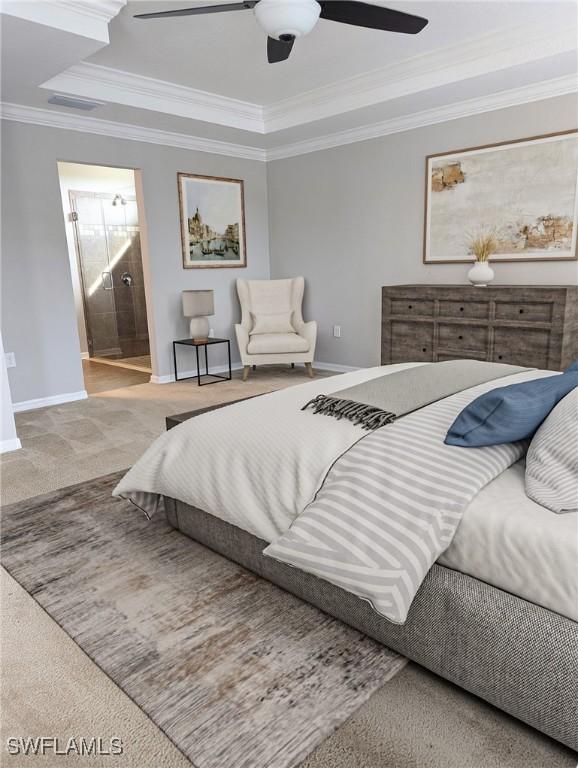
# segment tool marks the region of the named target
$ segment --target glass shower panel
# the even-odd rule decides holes
[[[148,354],[149,347],[147,313],[140,236],[140,232],[138,224],[138,214],[136,200],[127,200],[125,210],[127,230],[131,238],[131,244],[128,252],[130,269],[133,278],[132,283],[135,329],[135,339],[139,355]]]
[[[129,358],[149,355],[149,342],[137,206],[135,199],[116,194],[73,192],[70,197],[77,216],[76,228],[85,302],[85,312],[90,356],[116,358]]]
[[[116,317],[116,309],[112,274],[109,262],[109,253],[103,211],[102,201],[96,194],[85,193],[71,195],[73,209],[76,215],[76,233],[83,288],[85,313],[89,350],[91,356],[115,357],[121,354]]]

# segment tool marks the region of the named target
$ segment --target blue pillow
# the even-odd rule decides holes
[[[478,397],[467,406],[458,416],[450,428],[445,439],[445,444],[468,447],[475,447],[514,442],[531,437],[558,402],[578,385],[578,361],[561,374],[497,388]]]

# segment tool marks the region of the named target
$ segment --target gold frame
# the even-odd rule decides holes
[[[247,249],[246,236],[245,213],[244,182],[243,180],[224,177],[212,176],[182,172],[177,172],[177,179],[179,203],[180,225],[180,234],[181,238],[183,267],[184,269],[239,268],[246,268],[247,264]],[[197,264],[187,263],[187,242],[185,237],[184,222],[184,217],[186,213],[183,208],[183,203],[182,182],[187,179],[200,179],[206,181],[228,182],[229,183],[238,184],[240,189],[241,211],[241,219],[240,223],[242,231],[243,245],[242,260],[237,264],[211,263],[200,262]]]
[[[578,129],[573,129],[523,138],[458,149],[427,155],[425,159],[425,188],[422,263],[430,265],[441,264],[471,264],[474,259],[452,260],[427,260],[426,255],[427,251],[428,217],[428,206],[431,190],[431,180],[429,166],[431,159],[498,147],[505,147],[527,142],[572,135],[578,133]],[[578,261],[578,237],[576,237],[574,255],[558,257],[554,256],[550,257],[520,258],[496,259],[495,263],[519,263],[557,261]],[[578,222],[574,221],[575,228]]]

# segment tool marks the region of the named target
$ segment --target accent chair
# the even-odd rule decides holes
[[[314,375],[312,365],[314,357],[317,332],[317,325],[316,321],[304,322],[302,314],[302,305],[304,290],[304,277],[297,277],[290,279],[268,280],[237,280],[237,290],[242,312],[241,323],[235,326],[236,334],[243,366],[243,380],[246,381],[252,366],[271,364],[287,363],[294,367],[295,363],[304,363],[310,378]]]

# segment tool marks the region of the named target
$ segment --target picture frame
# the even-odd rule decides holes
[[[423,264],[471,263],[475,258],[468,251],[468,240],[481,232],[493,232],[499,248],[491,257],[492,262],[564,261],[577,259],[578,201],[578,129],[478,146],[426,156]]]
[[[225,268],[245,268],[247,263],[244,194],[244,185],[243,180],[179,172],[177,176],[178,187],[183,268],[188,269]]]

